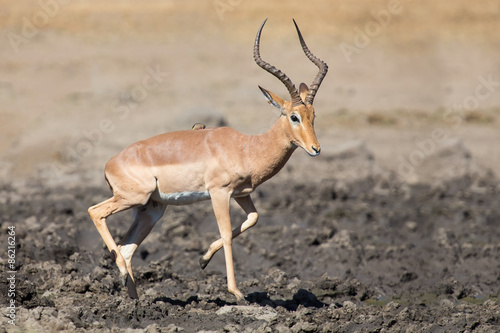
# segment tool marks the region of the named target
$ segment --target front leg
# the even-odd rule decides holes
[[[229,207],[230,209],[229,202],[231,197],[231,193],[225,189],[219,189],[210,192],[213,208],[217,222],[224,250],[226,266],[227,276],[228,291],[235,295],[238,301],[243,300],[244,298],[242,293],[237,288],[235,279],[232,252],[232,234],[230,216]]]
[[[247,215],[247,219],[243,222],[236,228],[232,232],[232,237],[233,239],[242,233],[246,230],[252,227],[257,223],[258,219],[258,214],[254,205],[251,199],[250,195],[247,196],[234,198],[235,200],[245,212]],[[206,267],[212,258],[215,253],[223,247],[223,242],[221,238],[212,243],[207,251],[200,259],[200,265],[203,270]]]

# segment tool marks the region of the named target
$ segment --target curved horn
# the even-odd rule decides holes
[[[288,76],[278,69],[261,59],[259,50],[260,38],[261,32],[267,20],[266,18],[258,31],[254,45],[254,50],[253,54],[255,62],[262,68],[273,75],[281,81],[285,85],[289,92],[292,99],[292,106],[303,104],[299,94],[295,86],[292,82],[288,77]]]
[[[308,48],[294,19],[293,20],[294,24],[296,28],[300,41],[303,50],[308,59],[312,61],[319,69],[319,71],[317,75],[309,89],[310,89],[305,99],[305,103],[312,105],[315,95],[328,71],[328,65],[312,54]]]

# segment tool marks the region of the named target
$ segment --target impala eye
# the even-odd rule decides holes
[[[300,122],[299,118],[295,115],[291,115],[290,119],[294,122],[300,123]]]

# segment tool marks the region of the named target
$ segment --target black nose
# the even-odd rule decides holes
[[[320,147],[316,148],[313,146],[312,145],[312,150],[316,152],[317,156],[318,154],[319,156],[321,149]]]

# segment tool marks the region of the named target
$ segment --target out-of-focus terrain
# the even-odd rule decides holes
[[[2,175],[6,177],[32,175],[43,166],[45,177],[53,177],[52,168],[62,162],[66,173],[100,169],[110,156],[134,141],[163,132],[189,127],[194,122],[212,117],[214,126],[221,118],[228,124],[243,132],[251,134],[265,131],[277,116],[272,108],[266,105],[257,86],[259,84],[286,97],[286,90],[278,81],[253,63],[252,48],[256,30],[265,17],[269,18],[262,37],[262,54],[265,59],[286,72],[296,83],[311,83],[317,71],[301,52],[291,19],[295,17],[312,51],[329,64],[330,70],[315,101],[318,118],[315,126],[325,151],[342,142],[357,139],[367,141],[380,163],[394,170],[399,166],[398,156],[409,157],[417,142],[430,138],[433,129],[442,128],[448,136],[462,139],[480,164],[493,168],[500,162],[500,153],[495,144],[499,138],[498,124],[500,99],[500,78],[498,1],[487,1],[471,4],[466,1],[413,1],[307,2],[269,3],[265,1],[222,1],[192,1],[104,2],[94,1],[48,2],[44,6],[30,1],[5,2],[0,12],[2,33],[0,98]],[[144,92],[143,80],[149,73],[147,68],[161,72],[160,82]],[[106,133],[99,130],[103,118],[112,122]],[[478,88],[485,81],[493,82],[488,87]]]

